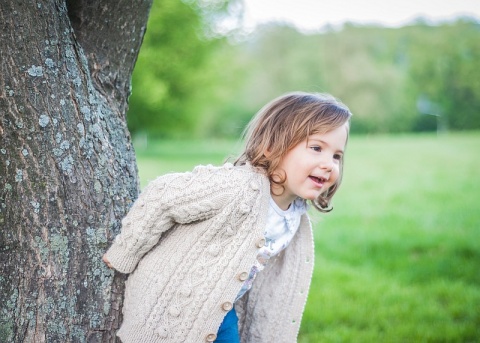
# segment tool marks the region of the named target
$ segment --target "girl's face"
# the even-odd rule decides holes
[[[344,151],[347,139],[348,123],[326,133],[321,134],[317,133],[312,135],[292,148],[284,157],[281,161],[273,176],[275,181],[275,174],[286,176],[286,180],[281,187],[273,183],[271,187],[272,193],[272,197],[279,207],[286,210],[294,200],[298,197],[309,200],[314,200],[321,194],[334,184],[338,178],[340,173],[340,164]]]

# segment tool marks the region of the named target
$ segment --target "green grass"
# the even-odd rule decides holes
[[[422,135],[351,137],[347,151],[344,182],[334,201],[334,211],[326,215],[313,215],[316,251],[316,263],[313,281],[299,339],[299,343],[337,342],[480,342],[480,153],[480,133],[439,135]],[[219,164],[239,147],[235,143],[226,141],[210,142],[155,142],[146,149],[137,148],[140,175],[142,184],[165,172],[190,170],[195,164]]]
[[[180,172],[192,170],[196,165],[203,164],[221,165],[227,158],[233,157],[235,153],[241,147],[241,143],[232,141],[218,140],[213,140],[209,141],[154,141],[147,144],[135,144],[141,187],[143,188],[148,182],[154,179],[158,176],[170,172]]]

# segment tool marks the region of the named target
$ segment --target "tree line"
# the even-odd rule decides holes
[[[180,31],[159,31],[159,27],[165,27],[167,21],[157,18],[161,11],[153,6],[146,36],[133,77],[133,91],[128,118],[130,129],[134,134],[144,132],[162,137],[192,136],[199,137],[236,137],[253,114],[268,100],[285,92],[296,90],[316,91],[332,93],[348,105],[354,114],[352,131],[358,133],[387,133],[444,130],[461,130],[480,129],[480,82],[476,71],[480,70],[480,22],[471,18],[460,18],[453,22],[430,24],[420,19],[402,28],[389,28],[378,26],[363,26],[349,23],[340,28],[324,28],[322,32],[306,34],[286,24],[270,24],[260,27],[254,32],[236,40],[231,37],[206,38],[202,31],[202,23],[194,9],[178,1],[178,13],[189,9],[191,25],[183,25],[169,13],[170,20],[177,21]]]

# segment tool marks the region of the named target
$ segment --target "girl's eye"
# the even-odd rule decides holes
[[[317,152],[320,152],[321,151],[321,147],[319,146],[312,146],[311,149]]]
[[[342,159],[342,155],[338,154],[334,154],[333,158],[336,160],[341,160]]]

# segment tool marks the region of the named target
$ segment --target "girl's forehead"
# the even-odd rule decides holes
[[[349,122],[347,120],[346,122],[340,125],[331,126],[321,125],[312,126],[308,133],[309,137],[315,134],[326,134],[342,127],[346,129],[348,133],[349,126]]]
[[[315,132],[311,132],[306,139],[307,143],[310,139],[317,140],[319,139],[322,140],[324,139],[328,141],[334,141],[337,143],[341,143],[346,144],[347,136],[348,138],[349,128],[347,123],[346,123],[338,127],[333,128],[329,130],[324,130]]]
[[[314,135],[321,135],[326,133],[333,129],[331,128],[326,128],[322,126],[318,127],[314,127],[308,132],[306,137],[304,138],[307,139],[313,136]]]

